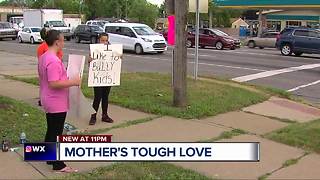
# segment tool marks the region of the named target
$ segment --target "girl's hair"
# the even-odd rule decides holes
[[[103,32],[103,33],[100,34],[98,38],[100,39],[104,36],[110,37],[108,35],[108,34]]]
[[[61,33],[60,31],[56,30],[49,30],[45,39],[46,42],[48,46],[53,46],[53,45],[57,39],[58,40],[59,40]]]
[[[46,39],[47,33],[47,29],[45,27],[41,29],[40,34],[41,37],[44,41]]]

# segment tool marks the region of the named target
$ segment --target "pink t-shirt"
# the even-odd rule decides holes
[[[68,80],[66,69],[63,63],[54,53],[48,51],[42,55],[39,62],[38,66],[38,70],[40,86],[40,97],[42,105],[46,113],[54,113],[67,112],[69,108],[69,88],[59,89],[53,89],[49,87],[49,82],[53,81],[64,80]]]

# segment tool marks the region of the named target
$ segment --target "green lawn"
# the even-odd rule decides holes
[[[267,138],[283,143],[293,146],[302,148],[308,150],[314,151],[318,153],[320,153],[320,120],[315,120],[315,121],[304,123],[298,123],[292,124],[284,128],[271,133],[266,135]]]
[[[9,76],[5,76],[6,78],[19,81],[25,82],[30,84],[37,85],[38,87],[39,83],[38,77],[23,77]]]
[[[121,78],[121,86],[112,88],[110,98],[110,102],[127,108],[160,115],[167,115],[186,119],[199,118],[203,118],[208,116],[212,116],[230,111],[238,110],[244,107],[264,101],[269,97],[266,93],[257,91],[251,91],[247,89],[239,87],[231,86],[227,84],[207,81],[195,81],[191,79],[188,79],[188,100],[189,104],[187,108],[177,108],[172,106],[172,98],[171,77],[167,75],[155,73],[122,73]],[[93,89],[87,87],[87,80],[85,76],[82,86],[82,88],[84,95],[91,98],[93,97]],[[14,78],[17,80],[21,80],[30,83],[37,84],[37,78]]]
[[[106,167],[98,168],[88,173],[81,173],[73,174],[63,177],[63,179],[105,179],[124,180],[128,179],[129,180],[159,180],[157,179],[166,180],[206,180],[211,179],[196,172],[178,167],[171,164],[163,163],[158,163],[154,162],[150,163],[143,162],[139,163],[117,163]]]
[[[46,122],[44,113],[36,108],[21,102],[5,97],[0,96],[0,135],[1,139],[5,134],[10,141],[10,145],[14,146],[15,145],[19,144],[20,133],[25,132],[27,136],[27,140],[30,142],[36,142],[43,141],[45,133],[46,127]]]

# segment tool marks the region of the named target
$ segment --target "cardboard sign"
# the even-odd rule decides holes
[[[75,86],[69,88],[69,110],[68,114],[71,114],[68,116],[73,116],[77,118],[78,118],[82,115],[81,114],[83,107],[83,103],[84,105],[82,98],[81,98],[83,95],[80,88],[81,87]],[[83,72],[85,61],[85,56],[80,55],[76,55],[71,54],[69,57],[67,71],[67,75],[69,79],[75,78],[80,76],[81,78],[83,74]]]
[[[107,45],[101,44],[90,44],[90,55],[92,59],[89,66],[88,85],[90,87],[116,86],[119,86],[120,84],[121,67],[123,50],[122,44]]]
[[[85,56],[80,55],[76,55],[70,54],[69,57],[67,71],[67,75],[69,78],[73,78],[80,75],[82,78],[84,66],[85,60]]]

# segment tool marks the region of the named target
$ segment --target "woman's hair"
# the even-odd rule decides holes
[[[60,31],[56,30],[49,30],[45,39],[46,42],[48,46],[53,46],[54,42],[57,40],[59,40],[61,33]]]
[[[98,38],[100,39],[104,36],[110,37],[109,36],[108,34],[103,32],[103,33],[100,34]]]
[[[41,37],[44,41],[46,39],[47,33],[47,29],[45,27],[41,29],[40,34]]]

